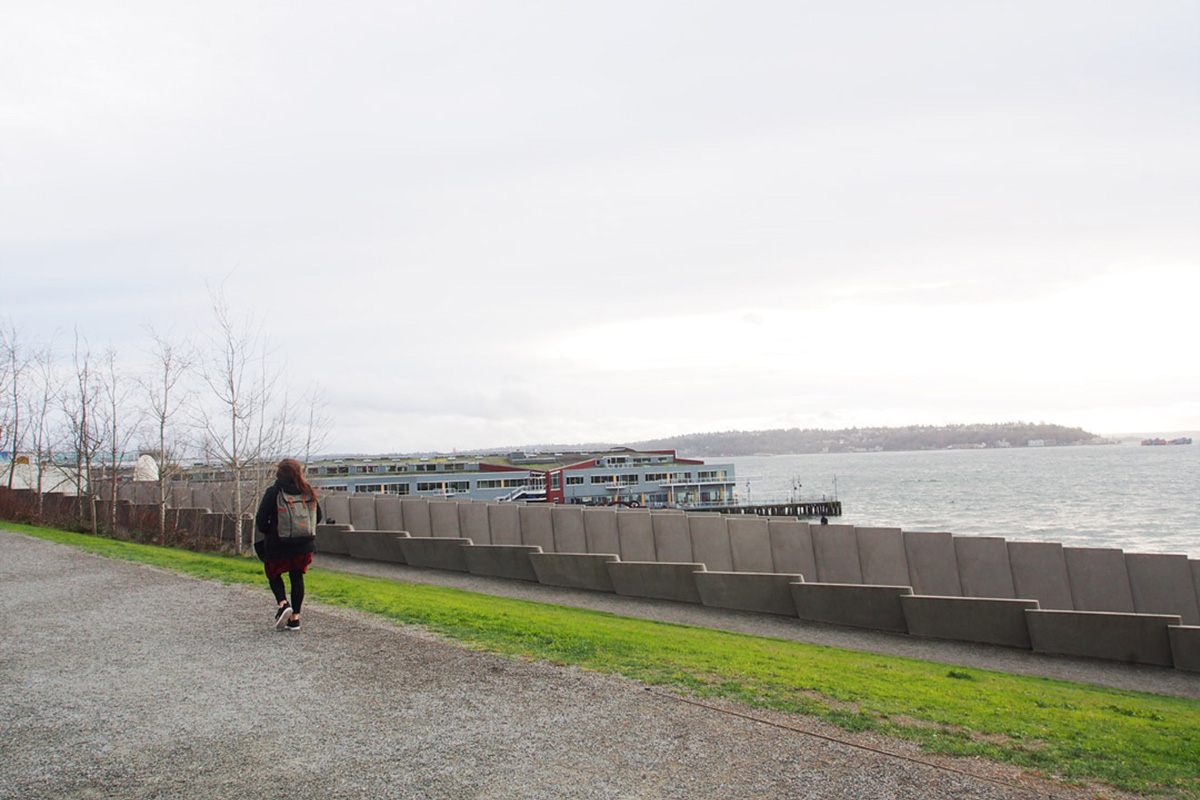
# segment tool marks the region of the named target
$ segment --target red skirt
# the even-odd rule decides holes
[[[292,571],[299,571],[306,574],[308,566],[312,563],[313,557],[312,553],[305,553],[288,558],[264,563],[265,574],[270,579]]]

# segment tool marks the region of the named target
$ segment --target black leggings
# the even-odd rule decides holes
[[[304,570],[290,570],[289,575],[292,593],[291,604],[293,612],[299,614],[304,597]],[[275,596],[277,602],[284,602],[287,598],[284,582],[281,574],[269,579],[269,585]]]

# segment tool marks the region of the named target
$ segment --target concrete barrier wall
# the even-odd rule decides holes
[[[698,560],[694,557],[688,518],[685,514],[663,514],[653,513],[649,515],[651,522],[654,544],[655,560],[662,562],[690,562]]]
[[[1184,624],[1190,626],[1200,625],[1200,607],[1187,556],[1166,554],[1124,554],[1132,597],[1133,610],[1140,613],[1179,614]]]
[[[422,538],[433,537],[429,507],[429,501],[424,498],[407,498],[402,498],[403,518],[406,530],[413,538]]]
[[[205,486],[193,487],[192,494],[192,506],[198,508],[206,508],[210,510],[214,510],[212,493],[211,489]],[[348,506],[345,515],[345,521],[348,522]]]
[[[1174,665],[1176,669],[1200,673],[1200,626],[1168,626],[1168,632]]]
[[[376,514],[376,524],[380,530],[399,531],[405,531],[401,498],[396,495],[383,495],[377,497],[375,506]]]
[[[491,544],[502,545],[521,545],[520,506],[506,503],[504,504],[487,504]]]
[[[318,525],[316,535],[316,545],[318,553],[349,555],[349,548],[345,540],[346,533],[352,529],[350,524],[324,524]]]
[[[980,537],[954,536],[954,543],[963,597],[1012,599],[1016,597],[1008,551],[1007,542],[1001,537]]]
[[[686,516],[686,524],[694,560],[705,564],[708,571],[734,571],[732,542],[726,517],[718,514],[694,514]],[[766,541],[765,525],[762,532],[764,546],[769,560],[769,545]],[[772,571],[769,567],[764,572]]]
[[[901,596],[912,595],[912,588],[907,586],[866,586],[858,584],[839,584],[794,582],[790,585],[798,617],[805,620],[901,633],[907,633],[907,626],[900,600]]]
[[[1120,549],[1101,548],[1063,547],[1063,555],[1066,566],[1072,600],[1072,609],[1082,611],[1102,611],[1131,613],[1135,611],[1126,570],[1124,554]]]
[[[778,573],[797,574],[803,575],[806,581],[816,581],[817,571],[811,535],[810,524],[795,520],[771,519],[766,523],[772,552],[773,571]]]
[[[611,593],[615,591],[607,567],[607,563],[619,560],[615,554],[533,553],[528,556],[540,583],[548,585]]]
[[[857,527],[855,531],[863,583],[881,585],[907,585],[909,578],[909,571],[904,546],[904,538],[900,528],[887,528]]]
[[[831,584],[859,584],[863,582],[856,536],[854,527],[849,525],[819,525],[810,527],[810,531],[816,566],[817,582]]]
[[[351,524],[349,500],[349,496],[345,493],[330,493],[321,495],[319,501],[322,511],[324,520],[332,524]],[[194,499],[200,497],[200,490],[193,490]]]
[[[620,550],[619,554],[622,561],[643,562],[654,562],[658,560],[655,550],[651,516],[648,512],[632,511],[621,511],[616,513]]]
[[[630,562],[620,560],[607,562],[606,566],[616,594],[626,596],[700,604],[701,600],[694,573],[705,571],[703,563]]]
[[[1036,600],[960,597],[902,596],[900,600],[908,631],[911,635],[1029,649],[1031,645],[1025,611],[1039,608]]]
[[[731,566],[727,568],[710,565],[710,569],[755,573],[772,573],[779,572],[775,566],[769,524],[766,519],[740,516],[729,517],[721,516],[720,520],[724,521],[730,556]],[[694,548],[696,545],[696,528],[693,527]],[[811,554],[811,543],[809,549]]]
[[[353,558],[396,563],[407,563],[398,539],[404,538],[406,534],[389,531],[361,530],[347,530],[342,536],[349,554]]]
[[[524,505],[520,508],[521,538],[521,544],[540,547],[543,552],[555,552],[551,507],[546,505]]]
[[[486,503],[472,502],[458,502],[459,529],[463,537],[471,539],[475,545],[491,545],[491,538],[488,517],[488,507]]]
[[[462,546],[462,552],[469,572],[475,575],[536,582],[538,578],[530,559],[531,554],[543,552],[539,547],[523,545],[482,545],[472,544]]]
[[[706,606],[788,616],[796,616],[796,610],[791,590],[791,583],[801,581],[801,575],[723,571],[701,571],[693,575],[702,603]]]
[[[609,509],[585,509],[584,519],[587,548],[587,553],[620,555],[620,541],[615,510]]]
[[[432,536],[436,538],[462,538],[459,524],[458,503],[452,500],[430,500],[428,504]]]
[[[584,520],[584,508],[576,506],[555,505],[552,509],[551,518],[555,548],[555,552],[564,553],[588,553]]]
[[[1071,610],[1073,606],[1062,545],[1057,543],[1027,542],[1008,541],[1008,549],[1016,597],[1020,599],[1033,599],[1038,601],[1042,610]]]
[[[192,490],[189,486],[174,484],[169,487],[169,494],[168,503],[172,506],[178,508],[191,508],[196,507],[193,502],[192,497]]]
[[[375,497],[363,494],[365,495],[353,495],[349,497],[349,522],[356,530],[378,530],[375,509]]]
[[[939,532],[904,532],[904,542],[909,571],[909,584],[914,588],[914,594],[955,597],[962,596],[962,592],[952,533]]]
[[[1077,611],[1026,610],[1032,650],[1037,652],[1086,657],[1170,667],[1174,665],[1168,627],[1181,625],[1179,616]]]
[[[472,544],[469,539],[461,538],[437,537],[399,537],[398,541],[402,550],[406,563],[413,566],[464,572],[469,572],[462,546]]]

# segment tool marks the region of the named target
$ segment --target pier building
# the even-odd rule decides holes
[[[732,464],[708,464],[701,460],[680,458],[674,450],[638,451],[624,447],[598,451],[542,452],[511,452],[503,454],[414,457],[367,456],[326,459],[309,464],[308,475],[313,484],[328,492],[370,493],[496,501],[517,501],[590,506],[620,505],[653,508],[719,509],[737,505],[735,471]]]

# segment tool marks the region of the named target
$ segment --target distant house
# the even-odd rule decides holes
[[[78,474],[75,469],[59,465],[46,464],[42,466],[40,480],[40,492],[55,492],[73,496],[77,494],[78,482]],[[12,489],[25,489],[37,491],[39,487],[39,476],[37,467],[29,462],[26,456],[18,456],[16,464],[0,463],[0,485],[7,486],[10,467],[12,468]]]

